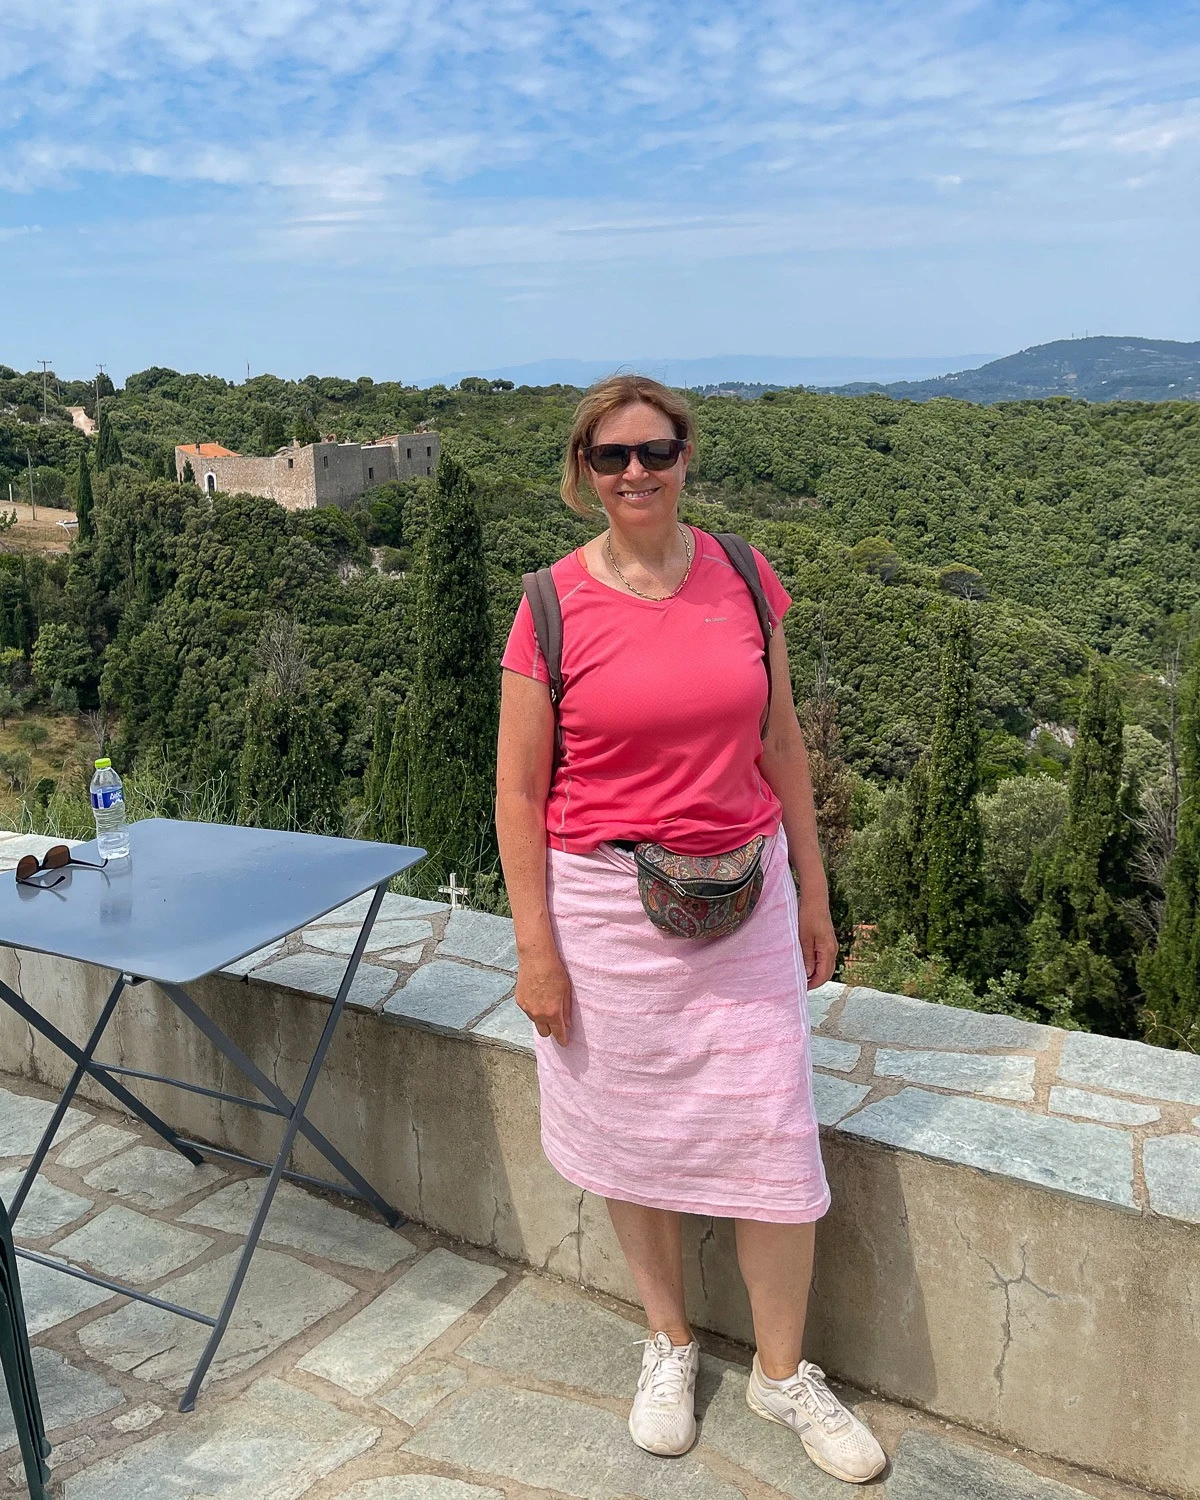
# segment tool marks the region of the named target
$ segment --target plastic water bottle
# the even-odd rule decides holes
[[[90,784],[90,797],[96,825],[98,850],[102,859],[122,858],[128,855],[130,847],[126,819],[123,785],[109,758],[95,760],[95,773]]]

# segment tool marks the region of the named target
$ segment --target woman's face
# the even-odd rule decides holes
[[[670,470],[654,471],[646,469],[633,452],[624,471],[615,475],[601,474],[587,466],[587,476],[610,519],[620,524],[641,525],[674,517],[692,449],[689,443]],[[592,445],[618,443],[631,446],[656,439],[672,439],[676,435],[671,419],[650,403],[636,402],[619,408],[600,421],[592,436]]]

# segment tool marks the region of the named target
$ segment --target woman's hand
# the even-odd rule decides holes
[[[567,1046],[571,1017],[571,987],[569,978],[557,950],[551,949],[526,957],[520,957],[515,998],[518,1006],[533,1022],[540,1036],[552,1036],[560,1046]]]
[[[826,896],[807,901],[801,900],[799,911],[799,936],[806,964],[808,985],[811,990],[825,983],[832,977],[836,965],[838,944]]]

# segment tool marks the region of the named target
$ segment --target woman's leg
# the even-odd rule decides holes
[[[802,1344],[813,1264],[816,1223],[790,1224],[737,1220],[735,1226],[738,1262],[749,1296],[760,1365],[767,1378],[781,1381],[795,1375],[802,1357]]]
[[[638,1289],[646,1314],[651,1335],[662,1331],[668,1335],[673,1345],[688,1345],[693,1339],[685,1310],[681,1242],[681,1215],[677,1212],[647,1207],[608,1198],[607,1205],[612,1223]]]

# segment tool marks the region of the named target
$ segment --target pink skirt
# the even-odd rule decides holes
[[[786,1223],[816,1221],[830,1206],[813,1103],[804,963],[799,944],[796,899],[783,831],[767,843],[764,889],[753,916],[732,934],[716,940],[677,939],[655,928],[641,908],[633,856],[606,843],[588,855],[549,851],[548,892],[553,931],[573,986],[571,1029],[565,1049],[550,1038],[536,1038],[543,1150],[564,1179],[603,1197],[696,1214]]]

